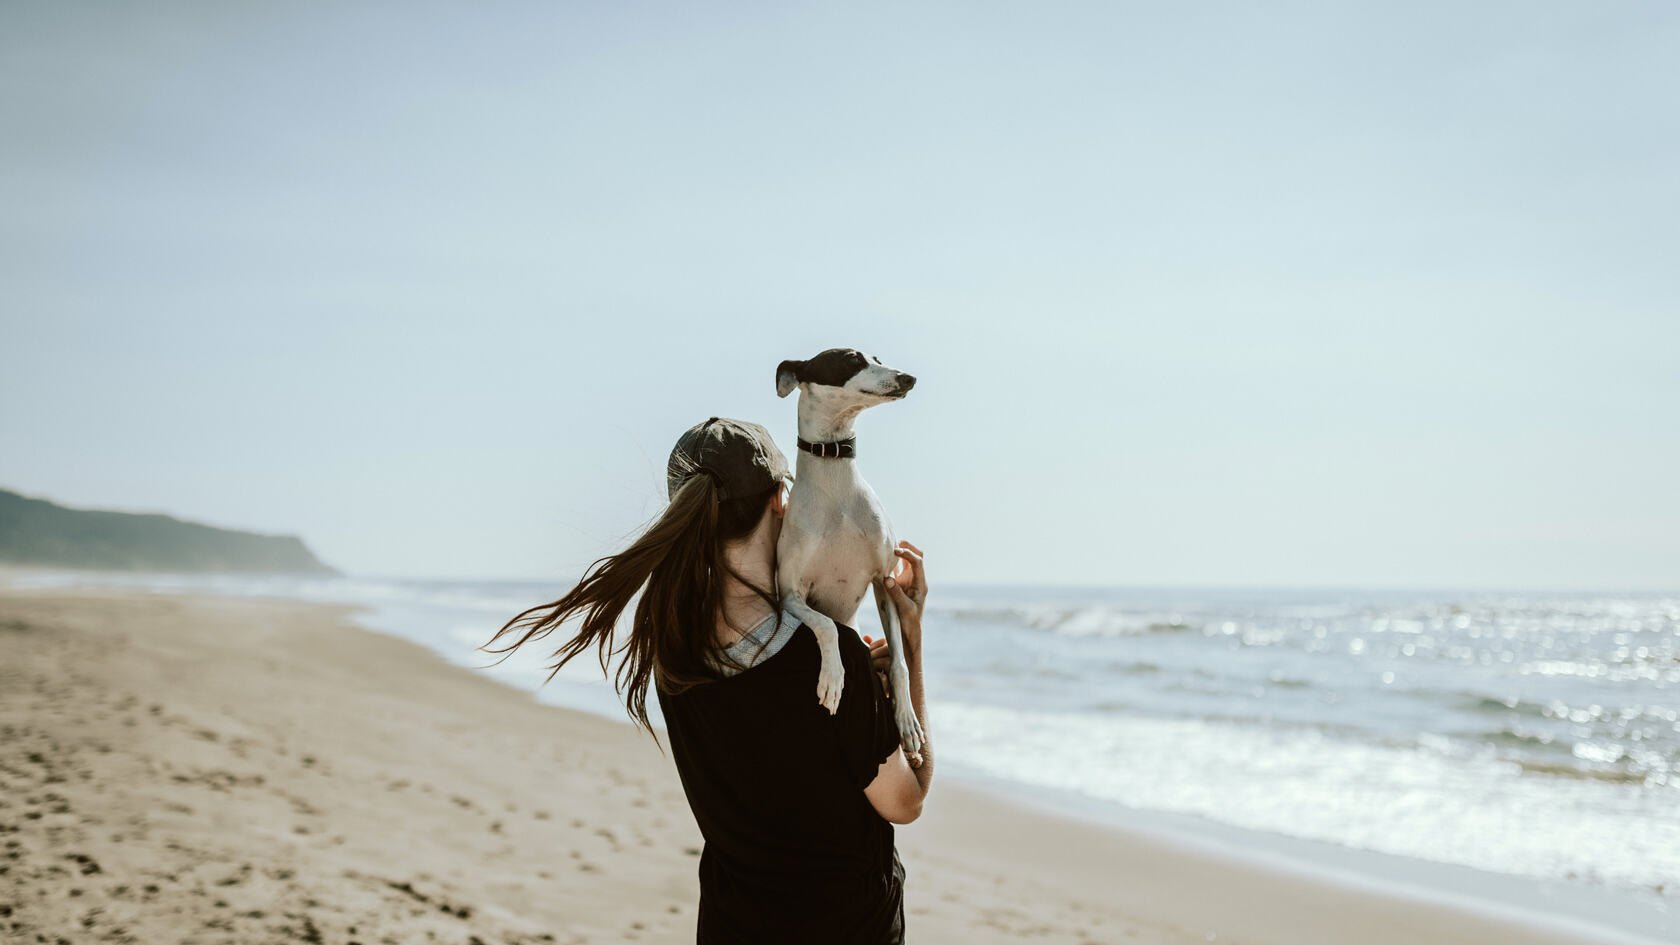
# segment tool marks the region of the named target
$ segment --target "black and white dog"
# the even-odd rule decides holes
[[[896,537],[876,495],[857,471],[853,422],[868,407],[903,398],[917,380],[855,349],[836,347],[805,361],[782,361],[777,370],[777,394],[782,398],[799,388],[797,472],[777,545],[777,579],[784,609],[811,628],[822,652],[816,697],[832,713],[838,710],[844,678],[836,622],[851,622],[867,589],[871,589],[890,649],[889,684],[902,746],[912,765],[919,765],[923,733],[911,703],[908,671],[898,616],[883,582],[896,569]]]

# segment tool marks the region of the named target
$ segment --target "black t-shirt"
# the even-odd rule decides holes
[[[815,698],[820,654],[814,634],[802,624],[780,651],[743,672],[675,694],[658,693],[673,758],[705,843],[699,866],[700,894],[697,942],[877,945],[903,942],[902,869],[894,848],[892,826],[878,815],[862,792],[900,743],[893,712],[871,667],[868,648],[851,628],[839,627],[839,646],[845,680],[838,712],[831,716]]]

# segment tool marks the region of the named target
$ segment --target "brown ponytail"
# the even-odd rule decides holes
[[[556,601],[527,609],[505,624],[480,650],[505,655],[530,641],[544,637],[572,617],[582,614],[581,630],[551,655],[556,660],[545,682],[573,658],[594,645],[604,675],[612,655],[624,654],[613,682],[634,722],[654,734],[645,706],[651,680],[665,693],[675,693],[715,680],[713,628],[723,604],[723,577],[730,574],[757,592],[773,608],[780,608],[774,590],[754,587],[726,564],[723,545],[748,535],[762,518],[772,491],[728,500],[720,499],[714,477],[702,472],[690,476],[673,496],[664,513],[623,552],[597,560],[573,589]],[[614,645],[615,624],[638,590],[642,590],[627,639]],[[523,632],[517,640],[499,648],[493,646],[506,634]]]

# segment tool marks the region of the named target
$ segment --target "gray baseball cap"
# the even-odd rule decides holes
[[[667,468],[668,494],[671,498],[692,475],[704,473],[711,474],[718,483],[720,497],[726,499],[739,498],[765,492],[788,476],[789,470],[784,457],[765,428],[755,423],[714,416],[686,431],[679,439],[671,452]]]

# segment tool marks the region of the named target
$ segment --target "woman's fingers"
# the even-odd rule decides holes
[[[927,590],[926,579],[922,552],[909,542],[901,540],[899,548],[895,549],[895,553],[910,566],[912,579],[910,583],[914,590],[911,595],[913,599],[919,601],[925,598]]]
[[[895,552],[900,558],[913,564],[921,562],[925,556],[920,550],[910,546],[908,542],[901,542],[899,547],[895,549]]]
[[[888,593],[895,600],[895,605],[901,608],[908,607],[914,610],[917,606],[917,599],[915,595],[908,591],[903,583],[892,578],[888,578],[885,583]]]
[[[890,664],[890,655],[888,643],[885,639],[875,640],[865,635],[864,640],[869,646],[871,662],[877,672],[884,672]]]

